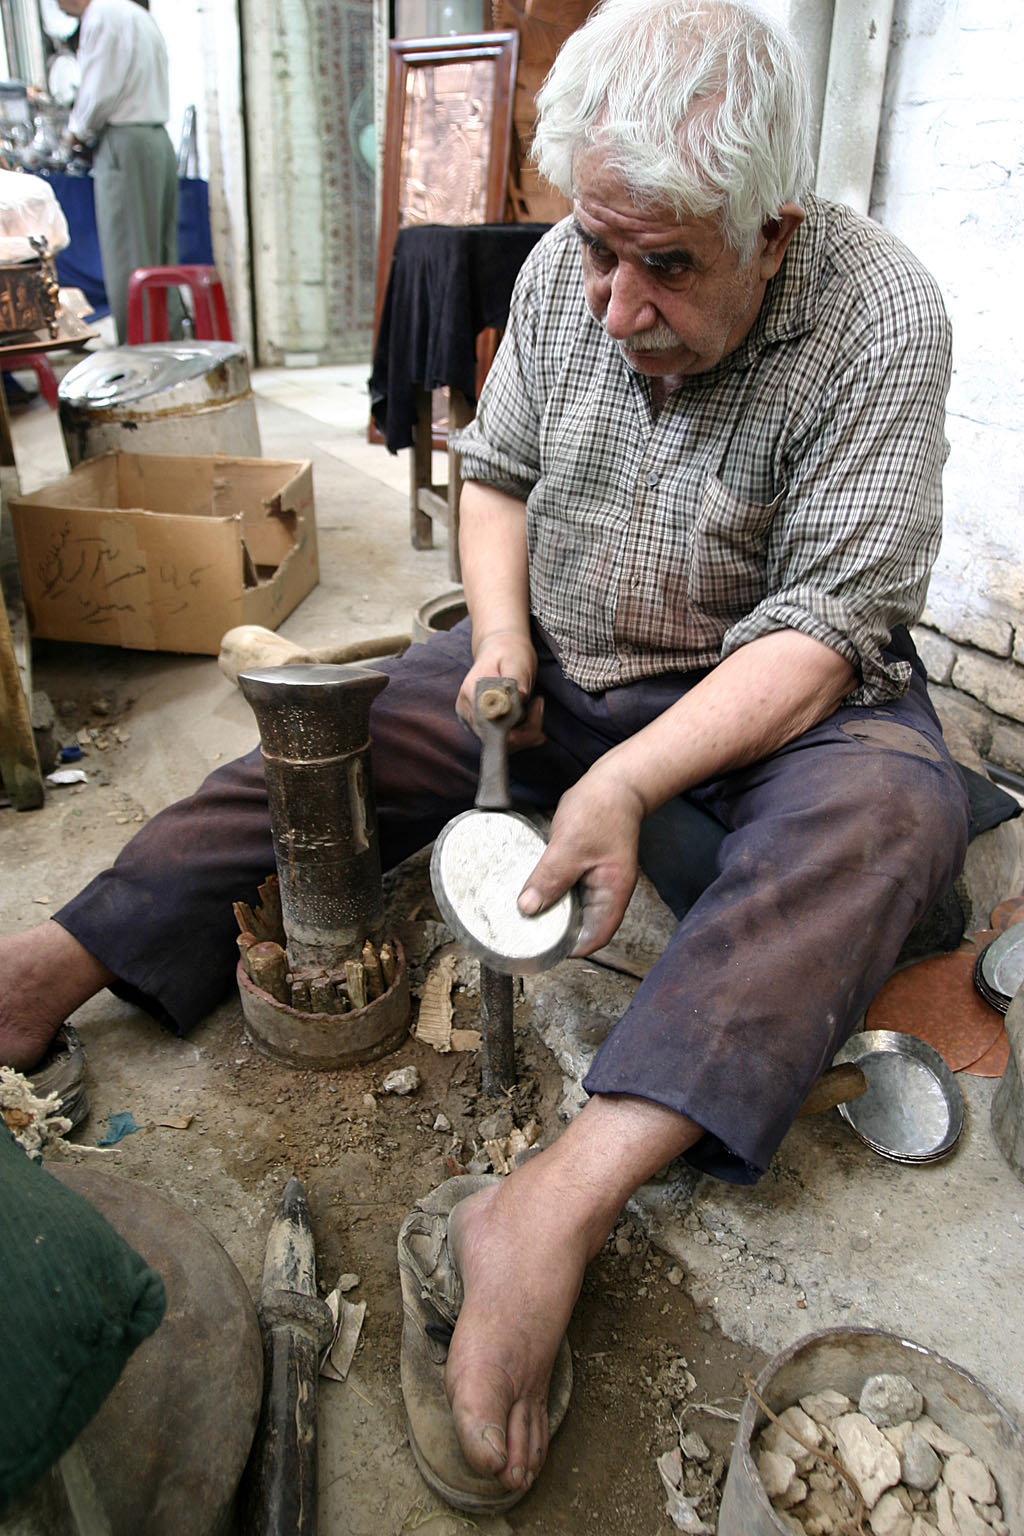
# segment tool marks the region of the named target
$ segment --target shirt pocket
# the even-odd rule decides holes
[[[715,475],[708,473],[703,482],[700,511],[689,544],[688,579],[689,600],[696,609],[719,621],[722,631],[752,611],[767,594],[767,552],[772,523],[783,498],[782,492],[769,504],[748,501],[729,491]]]

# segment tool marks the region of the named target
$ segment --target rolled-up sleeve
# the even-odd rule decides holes
[[[540,478],[540,416],[535,374],[535,353],[538,315],[536,281],[540,258],[536,247],[522,267],[514,287],[508,324],[480,394],[476,417],[453,438],[453,445],[461,456],[461,472],[463,479],[479,481],[525,501]]]

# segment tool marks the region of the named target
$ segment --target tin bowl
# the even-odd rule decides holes
[[[1013,998],[1024,983],[1024,923],[1016,923],[1006,929],[982,950],[975,963],[974,978],[977,989],[989,1004],[1005,1014]]]
[[[962,1097],[954,1075],[936,1050],[913,1035],[891,1031],[866,1031],[853,1035],[835,1056],[834,1063],[851,1062],[860,1067],[868,1081],[867,1093],[838,1107],[842,1117],[861,1140],[881,1156],[907,1165],[936,1161],[950,1154],[963,1129],[964,1114]]]

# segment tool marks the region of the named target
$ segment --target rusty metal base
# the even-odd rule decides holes
[[[363,1008],[342,1014],[304,1013],[278,1001],[255,985],[239,962],[237,980],[249,1038],[258,1049],[276,1060],[309,1069],[326,1069],[361,1064],[376,1060],[397,1048],[407,1035],[411,1008],[407,967],[400,943],[392,939],[396,963],[395,978],[389,990]]]

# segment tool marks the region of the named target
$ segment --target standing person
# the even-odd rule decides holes
[[[787,35],[740,0],[607,0],[564,45],[539,97],[538,164],[575,208],[535,246],[518,279],[507,330],[465,433],[460,547],[469,620],[382,665],[391,680],[371,709],[373,787],[385,867],[414,852],[475,799],[480,749],[466,725],[481,676],[513,678],[531,706],[510,741],[513,803],[555,810],[547,849],[518,897],[523,912],[539,912],[579,882],[586,916],[577,954],[597,950],[618,928],[643,863],[680,918],[669,944],[596,1055],[584,1084],[591,1098],[560,1137],[510,1175],[401,1229],[408,1355],[435,1362],[453,1323],[443,1395],[440,1364],[411,1375],[406,1400],[418,1462],[436,1491],[467,1510],[501,1510],[531,1487],[547,1455],[551,1377],[585,1270],[635,1189],[680,1154],[707,1173],[746,1185],[761,1176],[813,1085],[886,979],[911,928],[952,886],[967,848],[965,785],[946,748],[907,629],[919,617],[940,538],[945,397],[951,370],[949,326],[936,284],[907,249],[873,222],[812,195],[804,77]],[[257,752],[213,773],[194,797],[160,814],[55,919],[0,941],[0,1059],[31,1069],[70,1010],[109,984],[184,1032],[232,988],[237,954],[231,900],[251,898],[273,859],[263,772]],[[713,822],[720,842],[706,882],[692,882],[698,832]],[[555,1372],[554,1412],[564,1408],[564,1373]]]
[[[146,8],[132,0],[57,0],[63,12],[81,19],[78,48],[80,83],[67,126],[73,148],[86,150],[92,157],[97,229],[106,293],[120,344],[127,340],[126,309],[129,278],[135,269],[177,263],[178,178],[175,152],[165,126],[170,110],[167,49],[162,34]]]

